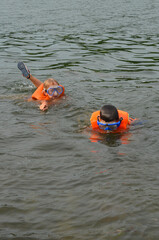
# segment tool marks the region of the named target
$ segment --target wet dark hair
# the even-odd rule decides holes
[[[101,108],[100,113],[100,118],[105,121],[108,122],[114,121],[118,121],[119,119],[118,111],[117,110],[115,106],[111,105],[105,105]]]

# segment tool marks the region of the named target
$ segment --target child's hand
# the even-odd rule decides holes
[[[40,108],[40,110],[44,111],[48,109],[48,105],[47,101],[46,101],[42,102],[42,103],[39,108]]]

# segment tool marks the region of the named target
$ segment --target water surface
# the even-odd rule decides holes
[[[159,2],[155,0],[128,1],[124,0],[74,1],[70,0],[48,1],[37,0],[31,1],[10,0],[4,1],[0,0],[0,69],[1,73],[0,104],[1,115],[0,120],[0,180],[1,184],[0,205],[0,239],[37,239],[60,240],[73,239],[78,240],[132,239],[157,240],[159,233],[158,173],[159,169],[158,159],[159,149],[158,98],[159,58],[159,14]],[[102,105],[110,102],[119,109],[129,112],[130,116],[140,118],[143,124],[132,127],[126,134],[100,136],[97,142],[92,140],[92,133],[89,128],[89,120],[92,112],[98,110]],[[27,102],[27,98],[34,92],[35,88],[27,79],[23,78],[17,67],[18,61],[24,61],[33,75],[43,81],[47,78],[53,77],[66,87],[66,97],[57,104],[49,108],[48,112],[41,112],[36,103]]]

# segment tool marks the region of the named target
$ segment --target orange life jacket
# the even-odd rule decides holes
[[[50,100],[50,97],[49,96],[44,94],[43,91],[43,82],[36,90],[32,95],[32,99],[37,100]],[[63,88],[63,91],[60,95],[60,97],[64,95],[65,88],[61,85],[58,85]]]
[[[121,129],[125,129],[128,127],[126,126],[130,124],[129,119],[129,115],[128,113],[124,111],[118,110],[119,118],[119,120],[122,116],[123,120],[121,122],[120,127],[119,125],[118,130]],[[97,123],[97,117],[100,116],[100,112],[99,110],[95,112],[94,111],[90,119],[91,124],[92,128],[92,129],[96,129],[103,133],[105,132],[104,130],[100,129]]]

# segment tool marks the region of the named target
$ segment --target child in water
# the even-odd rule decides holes
[[[49,105],[55,102],[56,100],[64,95],[65,88],[56,81],[55,79],[51,78],[45,80],[43,84],[39,79],[38,79],[31,75],[30,72],[26,66],[23,62],[19,62],[17,66],[22,73],[24,77],[30,80],[34,84],[37,89],[36,90],[32,95],[32,99],[35,100],[39,100],[40,102],[40,110],[44,111],[48,109]]]
[[[115,106],[111,105],[105,105],[101,108],[100,112],[99,110],[93,113],[90,119],[91,125],[93,130],[95,130],[101,133],[117,132],[122,130],[126,130],[130,124],[131,124],[137,119],[130,118],[128,113],[124,111],[118,110],[117,110]]]

